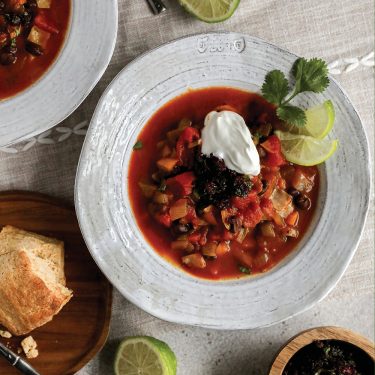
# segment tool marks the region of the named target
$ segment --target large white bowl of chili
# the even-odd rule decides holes
[[[110,85],[100,101],[93,117],[80,159],[76,180],[75,201],[79,222],[90,252],[103,272],[122,294],[139,307],[155,316],[168,321],[219,329],[244,329],[270,325],[288,318],[309,308],[328,294],[342,276],[356,249],[361,235],[369,204],[370,178],[368,143],[360,118],[340,86],[333,79],[324,94],[301,95],[300,103],[309,108],[330,98],[336,109],[336,125],[329,137],[340,140],[340,146],[334,156],[316,169],[302,169],[302,173],[320,177],[308,195],[314,209],[308,215],[302,206],[299,210],[302,238],[291,239],[293,246],[282,250],[279,258],[270,251],[262,267],[254,267],[252,275],[247,275],[251,265],[246,265],[246,257],[225,255],[229,264],[226,272],[226,262],[207,257],[192,271],[192,260],[184,261],[181,254],[196,251],[196,240],[189,237],[192,228],[176,228],[184,241],[184,231],[194,246],[184,244],[184,253],[175,246],[176,255],[168,248],[175,239],[165,227],[170,226],[160,207],[155,212],[155,203],[144,196],[150,188],[142,185],[142,177],[155,173],[155,166],[164,150],[165,138],[172,137],[181,119],[187,116],[195,123],[201,122],[207,112],[221,105],[235,106],[248,122],[257,106],[272,118],[272,109],[257,95],[267,72],[275,68],[288,73],[297,56],[257,38],[235,33],[214,33],[191,36],[174,41],[146,53],[127,66]],[[265,184],[252,180],[256,205],[262,205]],[[280,166],[279,193],[291,184]],[[211,237],[217,234],[209,230],[206,240],[220,242],[231,238]],[[158,199],[163,204],[165,188],[159,187]],[[264,220],[244,213],[244,220]],[[208,221],[213,219],[199,214],[199,220]],[[168,161],[157,164],[168,170]],[[247,242],[253,246],[257,233]],[[187,186],[188,175],[184,175],[183,186]],[[235,208],[239,210],[242,203],[237,199]],[[271,169],[278,158],[271,158]],[[190,203],[181,208],[188,212]],[[232,230],[231,223],[223,235]],[[267,164],[265,156],[260,163]],[[252,103],[252,109],[245,107]]]

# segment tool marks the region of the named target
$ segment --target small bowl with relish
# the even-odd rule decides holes
[[[310,329],[303,332],[294,337],[281,349],[272,365],[269,375],[291,375],[330,374],[357,375],[374,375],[374,370],[375,352],[374,345],[370,340],[350,330],[340,327],[329,326]]]

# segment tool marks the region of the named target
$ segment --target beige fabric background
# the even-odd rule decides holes
[[[160,44],[184,35],[213,30],[224,30],[241,32],[260,37],[303,56],[321,56],[329,62],[345,58],[360,58],[374,50],[374,6],[372,0],[243,0],[234,16],[227,22],[216,25],[207,25],[190,17],[178,6],[176,0],[165,0],[169,12],[157,17],[151,14],[145,0],[119,0],[119,30],[116,49],[109,68],[98,85],[76,112],[56,128],[37,139],[0,151],[0,186],[1,190],[14,189],[26,189],[50,194],[73,202],[75,172],[83,139],[82,129],[77,129],[71,134],[71,130],[78,124],[90,119],[98,99],[106,86],[123,67],[136,56]],[[129,303],[115,291],[110,337],[104,350],[78,374],[83,375],[112,375],[112,363],[115,346],[123,336],[145,334],[157,337],[168,342],[176,353],[179,361],[178,375],[266,375],[273,356],[284,341],[301,330],[314,326],[327,325],[338,325],[348,327],[373,339],[374,323],[374,289],[373,268],[374,212],[372,203],[363,236],[358,251],[341,281],[331,294],[323,301],[307,312],[280,324],[264,329],[236,332],[221,332],[181,326],[160,321],[145,313]],[[374,110],[373,68],[360,65],[353,70],[334,76],[347,92],[361,115],[373,152],[374,124],[373,120]],[[349,62],[337,65],[342,70],[349,66]]]

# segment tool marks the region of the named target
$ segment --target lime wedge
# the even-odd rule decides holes
[[[319,164],[323,162],[333,155],[337,148],[338,144],[338,140],[318,139],[309,136],[292,134],[287,132],[275,131],[275,133],[280,140],[283,154],[287,160],[293,163],[304,166],[310,166]]]
[[[145,336],[137,336],[135,337],[129,337],[124,339],[119,346],[116,356],[114,365],[115,375],[175,375],[177,370],[177,363],[175,355],[166,343],[151,337]]]
[[[335,118],[335,112],[333,104],[329,99],[323,103],[314,107],[307,109],[305,112],[307,120],[306,124],[302,127],[292,126],[288,125],[288,131],[294,134],[302,135],[311,136],[315,138],[322,139],[332,130],[334,124]]]
[[[224,21],[231,17],[234,12],[239,4],[240,0],[179,0],[180,4],[190,13],[199,19],[205,22],[212,23]]]

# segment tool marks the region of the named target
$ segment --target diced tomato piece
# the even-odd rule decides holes
[[[188,238],[189,242],[194,243],[198,243],[200,241],[201,237],[201,233],[198,231],[193,233],[189,235],[188,234]]]
[[[243,197],[233,197],[231,200],[232,205],[240,210],[244,210],[248,207],[250,203],[255,201],[257,200],[257,196],[255,191],[251,190],[247,196]]]
[[[173,177],[166,180],[166,184],[169,189],[175,196],[179,197],[183,197],[191,194],[192,193],[195,176],[193,172],[186,172]]]
[[[189,222],[191,222],[198,218],[197,217],[196,213],[195,208],[189,205],[188,209],[188,213],[185,218],[187,218],[185,219]]]
[[[156,220],[161,224],[164,226],[169,228],[171,225],[172,221],[170,215],[167,213],[156,213],[155,216]]]
[[[263,159],[263,163],[265,166],[272,167],[278,167],[285,164],[286,162],[281,152],[277,153],[267,153],[266,157]]]
[[[39,27],[41,29],[48,32],[58,34],[59,30],[52,20],[48,19],[47,13],[40,9],[34,20],[35,25]]]
[[[200,138],[200,134],[198,130],[196,128],[190,127],[186,127],[182,132],[176,144],[176,155],[179,160],[181,164],[186,165],[189,163],[189,154],[192,155],[192,151],[188,149],[188,145],[192,142],[197,140]]]
[[[263,186],[261,180],[257,177],[253,177],[251,180],[252,184],[253,184],[251,192],[257,194],[261,192],[263,188]]]
[[[265,142],[261,143],[261,145],[267,152],[267,154],[263,161],[263,165],[270,167],[277,167],[282,165],[285,164],[285,160],[282,154],[280,141],[278,137],[274,135],[270,135]]]
[[[270,199],[263,198],[260,202],[260,207],[264,214],[267,218],[272,218],[273,210],[274,210],[272,202]]]
[[[261,143],[261,145],[267,152],[272,153],[280,153],[281,151],[281,145],[280,141],[278,137],[274,135],[270,135],[265,142]]]
[[[244,211],[243,216],[243,226],[247,228],[253,228],[261,221],[263,217],[263,213],[261,209],[259,204],[256,202],[251,202],[246,210]]]

